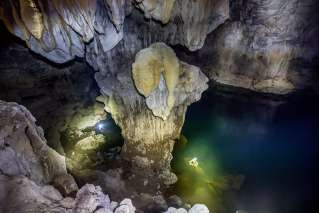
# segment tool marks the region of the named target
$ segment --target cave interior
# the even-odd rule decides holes
[[[158,213],[298,213],[319,212],[319,31],[319,2],[315,0],[0,0],[0,213],[61,213]]]

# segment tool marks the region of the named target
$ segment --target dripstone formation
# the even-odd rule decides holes
[[[172,158],[171,154],[174,144],[174,140],[178,139],[182,128],[186,111],[188,105],[200,99],[201,93],[207,89],[208,78],[201,72],[199,68],[179,61],[172,49],[163,43],[155,43],[148,48],[141,50],[136,56],[132,69],[128,66],[120,73],[113,77],[101,74],[102,72],[96,74],[96,79],[101,89],[102,96],[99,99],[104,102],[106,111],[110,112],[115,121],[122,130],[122,134],[125,140],[121,155],[127,160],[131,162],[135,172],[139,170],[153,178],[158,178],[167,185],[176,182],[176,176],[170,173],[170,162]]]
[[[58,0],[23,0],[17,1],[5,0],[0,3],[0,16],[9,31],[23,40],[31,50],[57,63],[63,63],[78,57],[84,57],[92,67],[101,72],[114,73],[120,72],[123,59],[128,63],[132,63],[135,55],[138,51],[147,47],[154,42],[163,42],[173,45],[182,45],[191,51],[199,51],[188,60],[196,60],[203,70],[209,77],[217,82],[269,93],[284,94],[313,85],[313,71],[317,66],[318,43],[319,27],[318,3],[314,0],[269,0],[265,1],[251,0],[246,1],[238,0],[155,0],[83,0],[79,1],[71,0],[64,1]],[[210,32],[209,39],[205,40]]]
[[[153,59],[148,59],[143,62],[145,54],[140,59],[136,58],[133,68],[134,83],[132,76],[132,67],[137,52],[158,40],[173,44],[182,44],[192,50],[202,48],[206,35],[227,19],[229,10],[225,1],[190,1],[186,3],[181,1],[137,1],[104,1],[100,0],[88,1],[32,1],[5,1],[1,3],[1,16],[8,29],[14,34],[24,40],[30,49],[56,63],[63,63],[78,57],[85,57],[90,65],[97,70],[96,79],[101,91],[106,110],[111,113],[117,124],[121,127],[125,142],[122,152],[123,158],[132,162],[133,167],[146,168],[150,171],[159,168],[160,179],[167,184],[175,183],[176,179],[169,171],[174,140],[178,138],[182,127],[187,106],[200,98],[200,94],[207,88],[207,79],[198,68],[179,61],[175,55],[174,51],[164,44],[158,44],[150,48]],[[144,17],[152,18],[165,24],[158,34],[150,33],[150,39],[141,38],[139,34],[144,31],[146,36],[148,30],[154,32],[161,24],[151,20],[146,21]],[[126,23],[125,18],[129,15],[133,18]],[[149,66],[154,62],[158,63],[158,67]],[[151,88],[146,88],[148,83],[152,83]],[[202,16],[196,16],[200,10]],[[144,89],[153,94],[146,94]],[[140,8],[143,14],[135,9]],[[125,31],[134,31],[126,34]],[[143,23],[140,27],[139,22]]]

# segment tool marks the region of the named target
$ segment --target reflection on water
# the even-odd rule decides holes
[[[178,183],[174,187],[173,191],[178,193],[186,203],[205,203],[209,208],[214,210],[214,212],[227,212],[227,203],[226,196],[230,196],[235,191],[239,189],[243,182],[245,176],[239,175],[232,175],[224,173],[218,162],[218,158],[215,158],[215,155],[199,140],[196,142],[197,146],[192,146],[183,135],[176,145],[173,164],[174,172],[178,175],[179,179]]]
[[[214,212],[234,212],[241,210],[252,213],[282,213],[307,212],[316,208],[318,197],[319,175],[317,174],[319,155],[319,108],[318,97],[310,96],[305,97],[298,94],[281,100],[244,92],[230,92],[210,89],[199,102],[189,108],[183,130],[184,137],[175,145],[172,167],[179,178],[178,183],[174,186],[171,193],[175,193],[183,198],[188,203],[205,203]],[[194,166],[190,161],[196,159],[198,165]]]

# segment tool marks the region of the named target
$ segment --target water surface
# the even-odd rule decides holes
[[[319,159],[319,107],[318,96],[310,95],[306,92],[292,95],[285,98],[270,97],[237,89],[211,88],[203,94],[202,99],[189,107],[182,133],[185,137],[175,146],[174,157],[172,166],[179,179],[178,183],[174,186],[172,193],[176,193],[189,203],[206,203],[213,212],[236,212],[236,210],[243,210],[249,213],[284,213],[319,212],[319,195],[318,191],[319,185],[318,165]],[[191,167],[188,162],[196,156],[198,163],[198,167]]]

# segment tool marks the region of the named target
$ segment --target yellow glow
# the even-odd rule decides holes
[[[200,165],[199,164],[196,157],[188,161],[188,164],[193,167],[196,168]]]
[[[41,12],[37,6],[35,0],[30,0],[24,1],[26,0],[20,0],[21,12],[21,16],[24,23],[26,27],[33,36],[38,39],[41,39],[43,34],[44,28],[43,21],[43,17]]]

